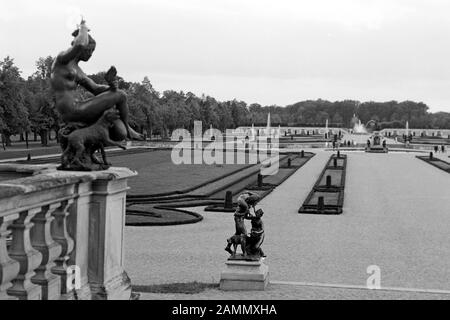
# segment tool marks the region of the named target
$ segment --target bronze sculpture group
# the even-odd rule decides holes
[[[58,54],[52,66],[51,77],[51,83],[55,96],[56,102],[55,106],[64,124],[59,132],[60,141],[63,152],[59,169],[64,170],[103,170],[109,167],[104,150],[108,146],[117,146],[121,148],[126,148],[120,142],[125,139],[136,140],[142,140],[142,135],[134,131],[128,123],[128,113],[127,96],[123,91],[118,89],[117,72],[115,67],[111,67],[105,75],[105,79],[108,85],[97,84],[84,73],[77,63],[81,61],[88,61],[95,50],[96,42],[89,34],[89,29],[83,19],[78,29],[72,34],[74,38],[69,49]],[[92,97],[82,101],[76,99],[77,86],[81,86],[91,93]],[[95,151],[100,151],[102,155],[101,161],[95,155]]]
[[[237,208],[234,215],[235,227],[235,234],[227,239],[227,245],[224,249],[231,254],[230,259],[258,260],[261,258],[266,256],[261,248],[265,236],[264,231],[264,225],[262,219],[264,213],[262,209],[255,210],[255,206],[260,198],[258,194],[251,192],[244,192],[237,198]],[[247,234],[245,223],[245,220],[251,220],[251,230],[249,234]],[[236,255],[237,246],[241,246],[242,255]],[[250,208],[253,208],[254,213],[250,213]]]

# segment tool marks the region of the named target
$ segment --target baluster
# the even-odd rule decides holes
[[[19,216],[19,214],[13,214],[4,217],[0,217],[0,300],[13,299],[13,297],[7,295],[6,290],[10,288],[12,285],[11,281],[15,279],[19,272],[20,267],[19,263],[15,260],[11,259],[8,253],[7,246],[7,237],[12,233],[8,228]]]
[[[41,264],[42,258],[42,254],[32,247],[30,239],[30,230],[34,225],[31,221],[37,213],[41,211],[40,207],[29,210],[20,212],[18,220],[15,220],[11,226],[13,237],[13,241],[8,255],[19,262],[20,266],[19,274],[13,282],[13,286],[7,290],[8,294],[16,297],[22,300],[40,300],[42,297],[42,291],[41,287],[32,283],[31,279],[35,274],[34,270]]]
[[[54,266],[51,270],[53,273],[61,277],[61,294],[67,294],[69,290],[68,290],[66,282],[67,282],[67,262],[68,262],[70,253],[74,250],[74,241],[69,235],[67,227],[67,218],[69,214],[68,210],[74,200],[70,199],[62,202],[60,207],[56,209],[53,213],[54,219],[51,225],[51,233],[53,238],[62,248],[61,252],[58,258],[55,259],[56,266]],[[79,241],[87,241],[87,239],[82,239]]]
[[[42,288],[42,300],[55,300],[59,298],[61,293],[61,280],[59,276],[51,273],[51,268],[55,266],[54,260],[60,256],[62,249],[61,245],[54,241],[51,235],[51,222],[55,219],[52,214],[62,203],[55,203],[57,204],[45,205],[41,210],[31,221],[35,224],[31,231],[31,240],[32,246],[42,254],[43,258],[39,267],[35,270],[36,274],[31,280],[34,284],[40,285]]]

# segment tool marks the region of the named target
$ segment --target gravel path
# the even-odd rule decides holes
[[[191,281],[218,282],[227,254],[223,249],[226,244],[226,240],[234,231],[233,213],[224,213],[204,212],[202,208],[192,208],[187,210],[198,212],[204,216],[204,220],[198,223],[190,225],[155,227],[126,227],[125,249],[126,255],[125,261],[127,271],[135,284],[154,284]],[[266,214],[267,238],[275,236],[285,227],[292,228],[287,223],[280,224],[278,220],[280,211],[276,216],[267,205],[278,197],[283,204],[283,212],[297,210],[311,188],[329,157],[329,153],[321,153],[314,157],[261,202]],[[270,254],[278,248],[277,239],[271,246],[269,241],[265,246]],[[303,183],[298,183],[299,178]],[[309,182],[305,181],[309,176]],[[298,214],[292,217],[298,218]]]
[[[366,268],[370,265],[378,265],[381,269],[381,287],[396,287],[450,290],[450,254],[449,215],[450,201],[450,176],[418,159],[412,154],[393,153],[383,154],[349,153],[343,215],[337,216],[302,215],[296,213],[332,153],[314,150],[318,154],[262,201],[261,205],[265,212],[266,238],[264,245],[272,280],[356,285],[365,286],[367,277]],[[232,214],[202,212],[202,208],[197,208],[205,218],[202,222],[191,225],[160,227],[126,227],[126,268],[133,282],[138,285],[194,281],[207,282],[218,282],[227,255],[223,250],[225,239],[234,231]],[[414,293],[388,293],[384,291],[373,293],[364,290],[319,288],[304,288],[296,286],[276,286],[262,294],[262,298],[297,299],[312,297],[329,299],[349,297],[376,298],[384,297],[415,298]],[[205,298],[221,298],[222,293],[217,290],[210,290],[194,297],[200,299],[206,294]],[[159,295],[143,294],[143,299],[157,299]],[[189,295],[174,295],[181,299],[189,299]],[[241,294],[237,293],[226,298],[239,298]],[[164,300],[171,295],[160,295]],[[427,294],[421,294],[421,298],[428,298]]]
[[[312,300],[345,300],[349,299],[366,300],[381,300],[385,299],[396,300],[416,299],[425,300],[446,300],[450,299],[450,294],[440,294],[416,292],[405,292],[378,290],[334,288],[271,284],[270,284],[265,291],[260,291],[226,292],[216,289],[212,289],[206,290],[198,294],[165,294],[141,293],[141,300],[242,300]]]

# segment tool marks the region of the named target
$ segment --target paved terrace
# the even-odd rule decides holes
[[[296,212],[306,197],[331,153],[314,149],[317,155],[262,201],[261,205],[265,212],[266,240],[263,247],[268,256],[266,262],[270,268],[271,284],[266,292],[222,292],[213,288],[195,295],[142,293],[142,299],[348,299],[356,298],[371,299],[450,299],[450,232],[450,196],[450,175],[418,159],[411,153],[370,154],[354,152],[348,153],[348,161],[344,208],[344,213],[339,216],[301,215]],[[191,225],[160,227],[126,227],[126,247],[125,265],[134,285],[144,285],[181,282],[218,282],[227,256],[224,250],[225,240],[234,231],[232,214],[203,212],[201,208],[196,208],[205,218],[202,222]],[[360,289],[365,286],[368,275],[365,269],[370,265],[378,265],[381,269],[381,286],[388,289],[379,291]]]

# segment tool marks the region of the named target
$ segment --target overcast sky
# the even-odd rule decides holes
[[[0,0],[0,58],[11,55],[26,77],[33,72],[38,57],[57,54],[68,47],[72,39],[71,34],[82,13],[97,43],[97,49],[90,61],[80,65],[88,74],[104,70],[115,64],[120,75],[129,81],[140,81],[147,75],[156,89],[161,91],[169,89],[189,91],[199,95],[204,93],[223,100],[236,98],[251,103],[287,105],[300,100],[323,98],[328,100],[357,99],[362,101],[413,100],[427,103],[433,111],[450,111],[450,1],[446,0],[184,0],[128,0],[124,1],[76,0]]]

